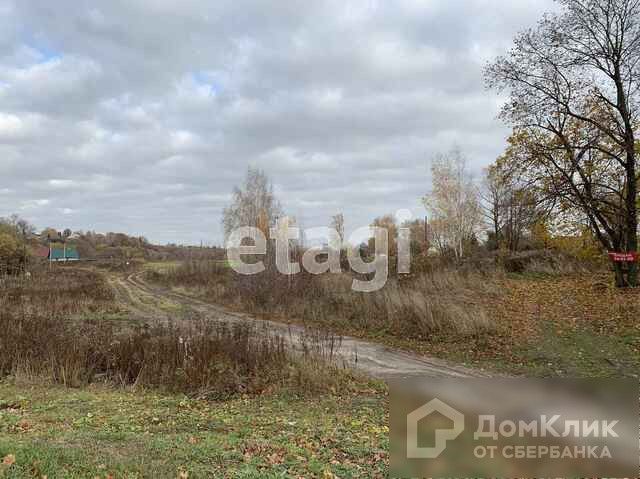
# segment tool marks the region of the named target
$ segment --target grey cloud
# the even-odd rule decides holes
[[[477,173],[503,149],[506,129],[495,120],[499,99],[484,91],[481,76],[483,62],[508,48],[514,32],[530,25],[551,5],[551,0],[493,1],[488,0],[304,1],[115,0],[111,2],[6,0],[0,8],[0,21],[7,26],[0,35],[0,216],[18,211],[42,227],[50,225],[79,229],[116,230],[145,235],[156,241],[221,242],[220,215],[234,184],[240,183],[248,163],[260,166],[271,175],[286,208],[307,226],[323,225],[331,214],[344,210],[350,228],[368,224],[373,217],[406,207],[421,215],[420,197],[428,190],[428,158],[457,142],[465,151]]]

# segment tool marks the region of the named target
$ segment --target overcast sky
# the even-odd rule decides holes
[[[156,242],[221,243],[221,209],[228,203],[233,185],[240,183],[249,163],[267,171],[287,212],[298,217],[304,227],[327,225],[330,215],[343,211],[350,229],[369,224],[373,217],[405,208],[423,217],[420,198],[429,188],[428,158],[457,144],[466,152],[477,174],[503,150],[508,130],[495,119],[500,98],[484,90],[481,70],[486,61],[508,49],[515,32],[532,25],[551,4],[550,0],[364,0],[360,1],[214,0],[55,0],[0,0],[0,217],[15,212],[42,227],[116,231],[144,235]]]

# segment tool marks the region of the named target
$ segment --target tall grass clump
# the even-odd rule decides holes
[[[12,314],[2,309],[0,316],[0,379],[8,377],[43,379],[73,387],[99,382],[125,386],[142,386],[207,398],[223,398],[238,394],[260,394],[268,391],[283,390],[304,394],[336,390],[349,387],[353,378],[328,358],[322,358],[315,354],[313,348],[303,348],[301,352],[291,350],[285,338],[245,322],[226,324],[201,319],[177,324],[144,325],[129,331],[99,320],[73,320],[52,316],[27,313]]]
[[[289,320],[298,320],[310,325],[346,333],[373,335],[385,334],[407,339],[423,339],[435,334],[449,334],[459,336],[479,335],[493,331],[494,325],[484,299],[501,295],[500,274],[495,268],[483,270],[471,268],[454,269],[443,267],[433,268],[407,278],[390,278],[386,286],[375,293],[357,293],[351,287],[354,274],[348,272],[315,276],[303,271],[293,276],[282,275],[266,262],[267,269],[261,274],[250,276],[238,275],[226,268],[213,268],[186,263],[152,278],[169,286],[193,288],[195,292],[213,302],[224,304],[256,314],[266,314]]]
[[[92,271],[67,268],[62,267],[51,271],[42,271],[30,277],[18,277],[7,279],[0,288],[0,309],[6,312],[18,312],[26,314],[56,315],[58,314],[71,315],[84,312],[95,312],[111,308],[115,297],[114,293],[102,276]]]
[[[217,282],[218,278],[228,270],[227,265],[223,262],[212,260],[188,260],[171,267],[160,270],[149,269],[146,273],[147,279],[155,282],[159,282],[169,286],[206,287]]]
[[[351,291],[349,278],[333,278],[329,276],[307,291],[305,301],[295,306],[307,321],[326,324],[330,327],[349,331],[388,335],[406,339],[425,339],[432,335],[477,336],[494,330],[494,324],[483,300],[486,296],[500,294],[500,289],[491,279],[479,274],[469,274],[453,271],[437,271],[423,274],[409,281],[392,280],[382,289],[373,293],[359,293]]]

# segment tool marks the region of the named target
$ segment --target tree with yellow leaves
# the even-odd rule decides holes
[[[521,137],[516,143],[522,149],[524,161],[520,166],[528,172],[532,185],[548,193],[548,200],[563,212],[580,211],[603,247],[610,251],[634,252],[638,250],[638,181],[636,129],[640,111],[640,2],[636,0],[558,0],[562,10],[555,14],[546,15],[534,29],[527,30],[517,36],[512,49],[487,67],[486,76],[488,86],[510,94],[501,114],[502,118],[515,127],[515,134]],[[638,264],[630,263],[626,269],[616,264],[616,285],[621,286],[638,286]]]

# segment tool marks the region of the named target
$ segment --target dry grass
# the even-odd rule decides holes
[[[16,317],[0,312],[0,327],[5,332],[0,339],[0,377],[43,378],[68,386],[76,387],[95,382],[107,382],[122,386],[138,385],[185,393],[200,397],[225,398],[237,393],[258,394],[275,389],[289,389],[294,392],[313,393],[339,388],[345,375],[329,364],[317,368],[319,359],[311,354],[301,356],[290,351],[283,338],[243,323],[231,326],[207,321],[195,321],[191,324],[148,327],[141,327],[131,332],[122,332],[113,326],[95,321],[71,321],[52,317],[28,315]]]
[[[37,378],[75,387],[97,382],[128,386],[136,385],[206,397],[226,397],[237,393],[258,394],[268,391],[285,389],[297,393],[316,393],[348,387],[353,377],[333,364],[328,349],[321,346],[321,338],[307,338],[301,352],[290,350],[284,338],[252,325],[244,323],[229,325],[198,319],[167,324],[131,326],[101,319],[101,312],[112,307],[113,294],[100,275],[90,272],[70,269],[54,277],[49,275],[18,282],[0,289],[0,331],[0,377]]]
[[[613,287],[613,274],[605,268],[558,253],[544,252],[526,252],[512,257],[508,266],[495,257],[466,262],[454,270],[436,264],[408,278],[390,280],[383,290],[370,294],[353,293],[350,288],[352,278],[350,274],[311,276],[301,274],[292,278],[266,274],[248,278],[236,276],[228,271],[200,271],[201,277],[190,280],[192,294],[198,294],[210,301],[285,320],[296,320],[325,330],[379,340],[390,345],[471,365],[504,370],[511,373],[550,376],[617,376],[637,375],[640,346],[638,316],[640,309],[640,298],[638,290],[619,290]],[[169,285],[185,287],[179,275],[169,271],[158,279]],[[187,274],[189,270],[180,265],[181,275]]]
[[[253,276],[242,276],[220,267],[186,263],[178,267],[150,274],[149,279],[169,286],[194,289],[202,296],[211,301],[224,304],[256,314],[267,314],[300,321],[313,326],[348,333],[362,333],[420,339],[435,333],[449,333],[461,336],[478,335],[493,330],[494,326],[485,307],[484,296],[501,294],[496,277],[501,274],[438,269],[407,280],[390,279],[384,289],[374,293],[358,293],[351,290],[352,274],[314,276],[306,273],[287,277],[272,270]]]
[[[4,312],[10,312],[14,314],[69,315],[85,312],[91,312],[102,311],[114,307],[114,294],[102,276],[92,271],[63,267],[48,271],[42,271],[29,278],[22,277],[8,278],[0,287],[0,304]]]
[[[535,250],[507,254],[499,253],[495,259],[499,266],[507,272],[512,273],[526,273],[550,276],[563,276],[581,274],[592,272],[602,271],[604,264],[597,261],[591,261],[581,260],[575,257],[561,252],[549,250]]]

